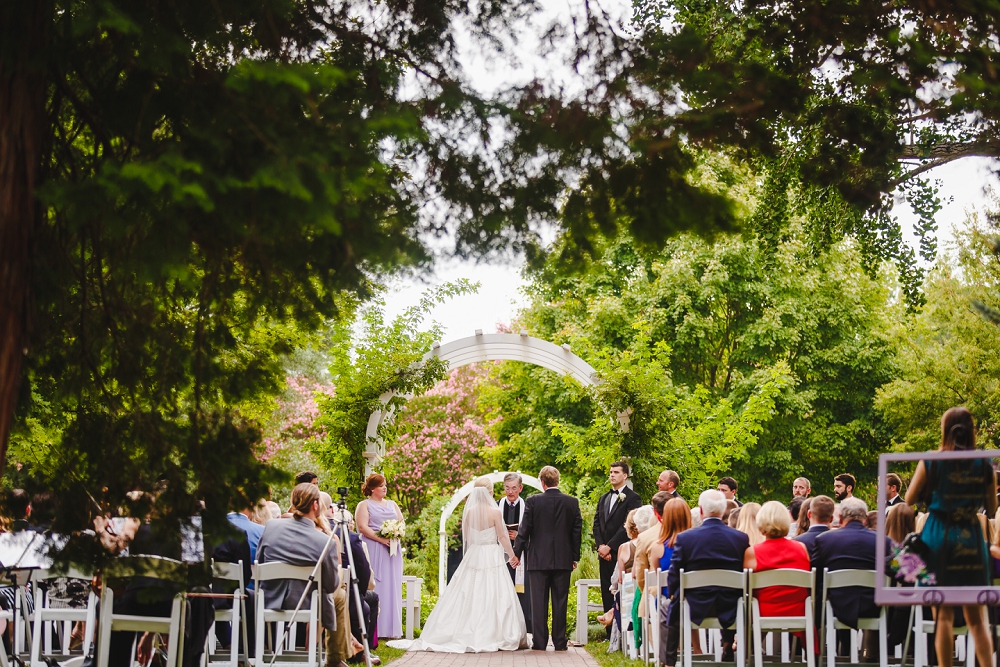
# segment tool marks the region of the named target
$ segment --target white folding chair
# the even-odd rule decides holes
[[[589,603],[589,592],[591,588],[595,588],[600,589],[601,585],[600,579],[580,579],[576,582],[577,590],[577,607],[576,640],[578,644],[583,645],[588,644],[589,620],[589,612],[604,613],[603,604]]]
[[[622,580],[619,588],[620,594],[621,616],[622,652],[628,657],[634,659],[638,657],[635,642],[635,629],[628,629],[631,622],[631,614],[636,592],[636,584],[631,573],[623,573]]]
[[[85,626],[81,652],[85,656],[89,653],[96,622],[97,597],[91,589],[89,593],[86,608],[54,608],[50,606],[49,594],[44,583],[61,578],[84,580],[89,589],[92,577],[91,573],[71,567],[64,572],[51,570],[37,570],[32,573],[34,610],[33,610],[30,662],[31,667],[47,667],[42,656],[54,656],[52,645],[52,633],[53,627],[61,628],[61,653],[63,658],[70,655],[70,639],[74,622],[83,622]]]
[[[666,573],[656,569],[645,570],[644,579],[644,588],[642,592],[644,612],[640,620],[642,639],[639,649],[639,658],[647,663],[658,663],[658,617],[660,602],[660,579],[662,575],[665,586]]]
[[[256,664],[261,665],[275,665],[279,667],[319,667],[321,662],[320,637],[322,629],[320,622],[320,593],[322,589],[321,570],[317,570],[315,585],[300,610],[271,610],[265,608],[264,582],[276,580],[291,580],[308,581],[313,571],[313,566],[296,566],[283,563],[272,562],[263,564],[254,564],[253,571],[255,598],[255,626]],[[295,623],[307,623],[306,654],[295,650]],[[265,653],[265,639],[269,622],[274,624],[274,643],[271,654]],[[290,624],[286,642],[280,642],[286,624]]]
[[[935,633],[936,623],[935,619],[924,620],[923,613],[923,607],[918,605],[915,609],[914,620],[914,667],[926,667],[929,663],[929,650],[934,650],[934,647],[928,647],[927,635]],[[967,667],[975,667],[976,661],[974,646],[971,635],[969,635],[967,626],[953,628],[953,632],[956,637],[955,645],[958,661],[964,660]]]
[[[235,563],[213,562],[213,579],[236,584],[232,604],[229,608],[215,610],[215,623],[229,623],[232,629],[229,653],[217,654],[218,643],[215,631],[210,631],[206,640],[206,649],[202,661],[202,665],[228,665],[232,667],[238,667],[242,657],[239,651],[240,638],[242,638],[244,648],[248,646],[248,639],[246,615],[246,592],[243,571],[242,560]]]
[[[717,618],[706,618],[699,624],[694,624],[691,619],[690,606],[686,599],[686,592],[692,589],[707,587],[716,587],[736,589],[742,592],[737,604],[736,632],[737,642],[734,649],[737,667],[745,667],[746,658],[745,623],[745,601],[747,578],[745,571],[709,570],[690,572],[680,569],[680,589],[678,598],[681,614],[680,642],[683,650],[683,667],[691,667],[693,658],[692,654],[691,631],[696,628],[717,629],[721,631],[722,627]]]
[[[823,590],[827,663],[828,667],[835,667],[837,630],[851,630],[850,653],[850,663],[856,665],[859,661],[859,635],[861,630],[877,631],[879,635],[879,667],[888,667],[888,628],[886,607],[882,607],[878,618],[858,618],[857,631],[842,623],[836,618],[829,600],[829,591],[836,588],[855,587],[875,588],[876,574],[875,570],[842,570],[830,571],[824,568]],[[888,585],[888,576],[885,583]]]
[[[187,566],[180,561],[154,556],[132,556],[113,560],[104,573],[105,584],[101,596],[97,658],[97,667],[109,667],[111,633],[115,631],[150,632],[169,636],[165,667],[179,667],[182,663],[186,602],[184,592],[179,592],[174,596],[169,617],[161,617],[115,614],[113,592],[108,584],[110,580],[137,577],[155,578],[171,581],[183,581],[187,574]]]
[[[804,630],[806,662],[809,667],[815,667],[813,648],[815,644],[815,628],[813,602],[815,594],[815,569],[808,571],[793,569],[776,569],[763,572],[748,571],[749,584],[748,589],[751,596],[751,623],[753,635],[755,667],[762,667],[764,646],[762,639],[762,631],[779,631],[784,632]],[[773,586],[793,587],[807,589],[809,594],[805,601],[803,616],[762,616],[758,599],[753,592]],[[783,662],[787,655],[787,634],[783,638]]]

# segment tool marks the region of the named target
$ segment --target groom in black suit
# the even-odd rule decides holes
[[[532,623],[532,649],[545,651],[548,643],[549,633],[547,622],[550,595],[552,602],[552,637],[555,651],[567,651],[568,643],[566,634],[568,597],[572,570],[575,569],[580,557],[582,530],[582,517],[577,499],[560,492],[558,486],[560,474],[553,466],[544,466],[538,475],[544,491],[526,499],[524,514],[512,549],[519,559],[527,548],[532,553],[526,565],[531,591]]]
[[[593,535],[599,558],[602,600],[605,612],[614,607],[614,596],[610,590],[612,575],[614,571],[619,547],[629,539],[624,524],[630,511],[640,507],[642,503],[640,496],[626,485],[629,474],[629,465],[624,461],[617,461],[610,466],[609,477],[612,489],[600,497],[595,514],[593,528]],[[607,631],[610,638],[611,627],[609,624]]]

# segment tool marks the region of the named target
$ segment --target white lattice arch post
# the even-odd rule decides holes
[[[531,337],[524,330],[518,334],[484,334],[478,329],[475,335],[441,345],[437,344],[425,355],[424,360],[435,357],[447,362],[449,369],[480,362],[503,360],[520,361],[533,364],[572,377],[586,387],[600,382],[595,369],[572,352],[568,343],[558,346],[548,341]],[[367,438],[366,459],[366,474],[371,474],[384,455],[385,444],[378,433],[381,425],[392,417],[392,410],[384,407],[374,411],[369,419],[366,431]],[[396,394],[389,392],[379,398],[385,407]]]
[[[474,479],[457,490],[443,510],[439,525],[439,596],[447,584],[447,560],[448,550],[446,528],[447,521],[459,504],[470,495],[474,487]],[[535,477],[518,472],[516,473],[521,476],[523,484],[541,491],[542,489],[541,482]],[[501,482],[509,472],[494,472],[487,475],[494,485]]]

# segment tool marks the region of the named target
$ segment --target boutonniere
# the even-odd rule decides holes
[[[623,502],[624,501],[626,496],[624,492],[618,492],[617,497],[619,502]]]

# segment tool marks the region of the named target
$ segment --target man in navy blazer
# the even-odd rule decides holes
[[[835,502],[827,496],[821,495],[810,499],[807,513],[810,523],[810,528],[793,539],[806,545],[811,561],[815,566],[815,552],[817,537],[831,530],[835,509]]]
[[[689,572],[716,569],[742,571],[745,552],[749,546],[749,536],[724,524],[721,520],[727,506],[725,496],[717,490],[706,490],[699,496],[699,506],[704,521],[701,526],[681,533],[677,536],[668,574],[668,590],[672,600],[668,613],[668,629],[666,641],[665,662],[669,667],[676,666],[680,635],[680,569]],[[737,603],[743,593],[739,590],[719,587],[705,587],[685,591],[685,599],[690,606],[692,623],[700,623],[706,618],[716,617],[724,628],[732,628],[736,623]],[[725,656],[731,655],[735,629],[723,629],[722,634]]]
[[[829,496],[820,495],[808,500],[807,515],[811,524],[808,530],[793,539],[806,545],[812,566],[817,568],[816,577],[816,594],[814,600],[814,618],[817,624],[821,618],[823,603],[821,592],[823,583],[822,577],[823,573],[821,568],[816,565],[816,542],[818,537],[830,531],[835,511],[835,503]]]
[[[847,498],[840,505],[840,528],[819,535],[815,541],[815,551],[811,559],[819,574],[825,568],[831,571],[852,569],[871,570],[876,569],[876,553],[877,533],[866,528],[867,508],[865,502],[857,498]],[[855,629],[859,618],[877,618],[881,609],[874,603],[874,589],[863,587],[847,587],[830,590],[828,597],[837,620]],[[891,541],[885,537],[887,559],[891,557]]]

